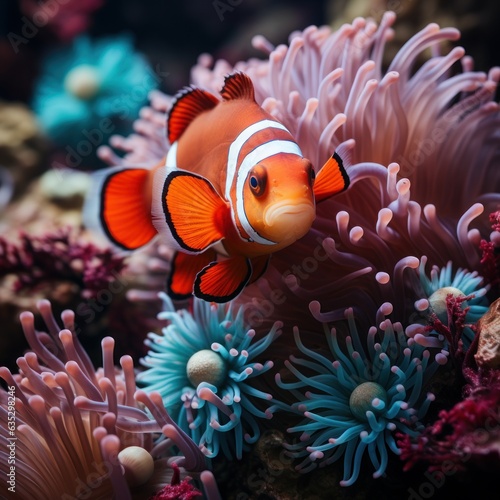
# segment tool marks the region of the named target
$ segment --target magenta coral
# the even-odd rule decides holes
[[[163,489],[154,495],[150,500],[191,500],[202,496],[201,492],[192,485],[189,478],[184,478],[181,482],[180,477],[179,467],[174,463],[172,466],[174,471],[170,485],[166,485]]]
[[[402,451],[400,457],[405,463],[404,469],[409,470],[417,464],[424,463],[430,471],[442,471],[444,466],[455,471],[467,469],[470,461],[479,461],[485,457],[493,459],[496,464],[500,463],[500,454],[498,450],[498,443],[500,439],[500,378],[497,372],[475,377],[473,384],[469,385],[466,390],[470,393],[467,398],[457,403],[449,410],[441,410],[437,420],[426,428],[422,435],[415,439],[408,435],[398,434],[398,445]]]
[[[24,233],[20,234],[18,243],[12,243],[4,237],[0,237],[0,279],[13,274],[16,278],[14,287],[16,292],[34,291],[39,286],[59,281],[68,281],[78,285],[82,297],[91,298],[117,278],[124,267],[124,258],[116,255],[110,248],[104,249],[82,239],[81,234],[72,233],[71,229],[60,229],[59,231],[39,236],[34,236]]]
[[[490,234],[489,241],[483,238],[480,243],[480,248],[482,255],[480,263],[482,268],[483,275],[492,288],[498,289],[500,285],[500,211],[490,213],[489,218],[493,232]]]
[[[437,361],[444,364],[449,355],[457,367],[461,370],[463,364],[470,365],[472,357],[473,349],[466,353],[466,349],[464,345],[464,331],[467,324],[465,319],[470,308],[464,304],[472,297],[468,296],[455,296],[448,294],[446,298],[446,303],[447,319],[443,322],[434,312],[430,315],[428,322],[425,326],[413,325],[407,329],[407,334],[412,337],[417,343],[429,348],[436,348],[441,349],[441,353],[436,356]]]

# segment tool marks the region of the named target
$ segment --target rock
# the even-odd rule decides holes
[[[81,207],[83,203],[86,194],[90,186],[90,174],[70,169],[59,169],[53,168],[48,170],[41,176],[39,185],[41,192],[47,199],[68,207]]]
[[[493,302],[488,310],[477,323],[478,333],[479,337],[477,353],[475,355],[475,359],[478,365],[483,368],[500,368],[500,298]]]

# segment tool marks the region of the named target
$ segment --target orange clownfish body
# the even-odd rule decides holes
[[[147,244],[159,233],[165,242],[176,250],[168,285],[170,295],[174,298],[187,298],[193,294],[208,301],[225,302],[237,296],[245,286],[259,278],[265,271],[271,254],[289,245],[307,233],[315,217],[315,204],[348,187],[349,179],[337,154],[333,155],[316,175],[310,161],[303,157],[299,147],[288,130],[255,102],[252,82],[244,73],[236,73],[226,77],[221,100],[202,89],[188,87],[178,94],[168,116],[168,136],[171,146],[165,161],[153,169],[116,167],[97,173],[97,189],[88,197],[85,212],[96,211],[101,227],[112,243],[124,250],[134,250]]]

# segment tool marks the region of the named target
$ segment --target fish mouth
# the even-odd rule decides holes
[[[264,222],[270,234],[275,241],[291,240],[294,241],[305,235],[308,232],[315,217],[315,212],[314,205],[310,203],[295,203],[288,201],[283,201],[271,205],[266,210],[264,214]]]

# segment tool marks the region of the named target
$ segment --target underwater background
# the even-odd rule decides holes
[[[500,8],[497,2],[339,0],[321,1],[238,0],[167,2],[148,0],[4,0],[0,12],[0,498],[313,499],[344,498],[493,498],[500,462],[500,114],[498,105]],[[190,83],[218,96],[226,74],[243,70],[253,81],[257,103],[286,126],[318,170],[336,149],[344,154],[351,185],[346,192],[317,205],[317,217],[308,235],[274,255],[265,274],[228,304],[209,303],[196,298],[174,302],[165,292],[174,253],[161,241],[131,254],[120,253],[82,223],[82,207],[94,172],[109,166],[154,166],[169,152],[165,119],[177,91]]]

